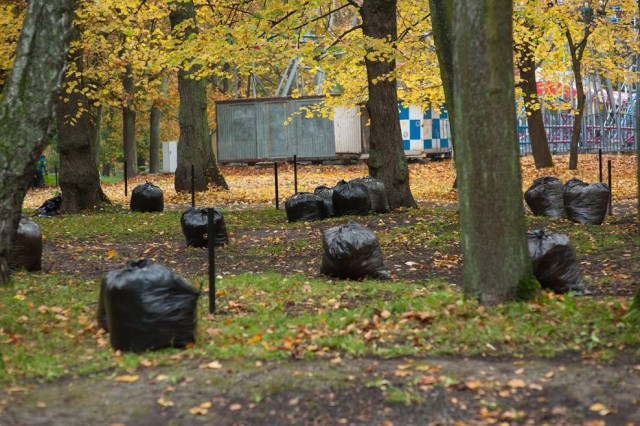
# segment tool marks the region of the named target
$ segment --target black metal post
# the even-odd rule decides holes
[[[293,157],[294,169],[294,193],[297,194],[298,192],[297,172],[297,155],[294,155]]]
[[[193,164],[191,166],[191,204],[192,208],[195,208],[195,168]]]
[[[602,149],[599,149],[598,157],[599,161],[599,182],[603,182],[603,172],[602,153]]]
[[[277,162],[274,162],[274,171],[275,191],[275,206],[278,211],[279,209],[279,203],[278,184],[278,166]]]
[[[208,270],[209,276],[209,313],[214,315],[216,308],[215,268],[215,260],[214,231],[214,208],[208,208],[207,215],[208,220],[207,224],[208,256],[209,266]]]
[[[125,197],[129,196],[128,195],[127,180],[127,161],[125,161],[124,164],[124,187]]]
[[[608,179],[609,193],[608,214],[612,216],[612,161],[608,159]]]
[[[58,169],[57,165],[54,165],[55,181],[55,185],[57,188],[58,184]]]

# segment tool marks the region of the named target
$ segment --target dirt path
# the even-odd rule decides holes
[[[54,383],[15,388],[8,394],[0,394],[0,425],[25,425],[194,425],[199,424],[222,425],[427,425],[541,424],[560,425],[640,425],[640,366],[632,363],[605,366],[572,359],[546,360],[426,358],[388,360],[374,359],[287,361],[257,364],[185,362],[178,377],[172,370],[156,367],[135,372],[139,378],[131,382],[119,382],[112,378],[76,378]]]

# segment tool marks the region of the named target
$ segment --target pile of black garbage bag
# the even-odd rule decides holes
[[[149,182],[141,184],[134,188],[131,195],[130,206],[131,211],[146,212],[162,212],[164,209],[163,191],[157,186]]]
[[[581,269],[575,251],[566,235],[540,230],[527,232],[529,253],[532,261],[533,272],[543,289],[548,289],[558,293],[565,293],[571,291],[581,295],[593,294],[583,284]]]
[[[125,267],[109,272],[102,277],[99,299],[97,318],[99,326],[109,332],[111,347],[116,350],[138,352],[169,347],[181,348],[196,341],[197,305],[199,291],[182,278],[162,265],[145,260],[129,261]]]
[[[60,211],[62,203],[62,195],[57,195],[45,201],[36,211],[36,216],[41,217],[52,217],[58,215]]]
[[[185,237],[187,246],[194,247],[207,247],[208,243],[208,212],[211,208],[204,208],[200,209],[190,208],[181,215],[181,226],[183,234]],[[228,235],[223,215],[221,211],[213,208],[213,218],[214,232],[212,236],[214,245],[218,247],[223,246],[228,243]]]
[[[28,271],[38,271],[42,269],[41,263],[43,250],[43,241],[41,229],[38,224],[23,216],[19,222],[17,232],[15,236],[12,251],[9,260],[9,265],[12,270],[17,270],[24,269]]]
[[[558,178],[546,176],[534,180],[532,186],[528,188],[524,195],[525,200],[534,215],[541,215],[555,218],[566,217],[571,221],[583,224],[602,224],[607,212],[610,194],[610,190],[606,184],[599,182],[591,184],[587,184],[576,178],[572,178],[563,185]]]
[[[330,276],[347,279],[362,279],[368,277],[382,279],[390,279],[390,272],[384,268],[382,254],[376,237],[374,233],[353,221],[348,221],[345,225],[325,229],[322,234],[323,250],[323,256],[321,266],[321,273]]]
[[[316,187],[313,193],[298,193],[287,199],[285,203],[286,214],[289,222],[320,220],[330,216],[361,215],[366,215],[371,212],[378,213],[386,213],[391,211],[388,201],[384,183],[377,179],[366,177],[349,181],[341,180],[332,188],[323,185]]]

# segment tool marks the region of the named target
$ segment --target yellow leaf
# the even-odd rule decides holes
[[[256,334],[255,336],[249,339],[247,343],[250,344],[254,344],[260,342],[262,339],[262,334]]]
[[[117,253],[118,252],[114,249],[110,249],[107,253],[107,259],[112,259]]]
[[[221,363],[218,361],[212,361],[212,362],[205,364],[203,364],[199,365],[199,368],[204,369],[221,369],[222,367]]]
[[[25,300],[26,297],[22,294],[16,294],[14,297],[14,299],[19,300]]]
[[[229,406],[229,410],[234,411],[238,411],[242,409],[242,405],[238,403],[234,403]]]
[[[137,375],[121,375],[123,376],[118,376],[114,379],[116,382],[120,382],[129,383],[135,382],[139,380],[139,376]]]
[[[594,403],[594,404],[590,406],[590,411],[593,411],[598,413],[599,415],[604,416],[611,414],[612,411],[602,403]]]
[[[521,379],[512,379],[507,382],[507,386],[508,386],[514,389],[517,388],[524,388],[526,385],[525,381]]]
[[[159,398],[157,401],[158,404],[163,407],[171,407],[175,405],[173,401],[167,400],[163,398]]]

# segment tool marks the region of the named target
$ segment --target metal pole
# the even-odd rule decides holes
[[[208,270],[209,276],[209,313],[214,315],[216,308],[216,300],[215,277],[215,260],[214,231],[214,208],[208,208],[207,213],[208,222],[207,223],[208,256],[209,266]]]
[[[608,214],[612,216],[612,161],[608,159],[608,177],[609,195]]]
[[[274,170],[275,190],[275,205],[277,211],[279,208],[279,203],[278,184],[278,167],[277,162],[274,162]]]
[[[193,164],[191,166],[191,204],[192,208],[195,208],[195,168]]]
[[[294,193],[297,194],[298,192],[297,172],[297,155],[294,155],[293,157],[294,169]]]
[[[603,172],[602,153],[602,149],[599,149],[598,157],[599,161],[599,182],[603,182]]]
[[[127,161],[125,161],[124,164],[124,187],[125,197],[129,196],[128,195],[127,180]]]

